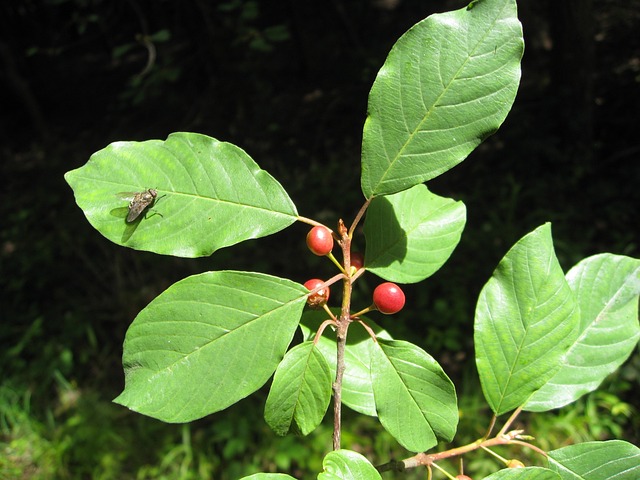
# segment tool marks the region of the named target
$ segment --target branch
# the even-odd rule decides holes
[[[343,279],[343,295],[341,313],[336,326],[336,340],[337,346],[336,369],[336,376],[335,381],[332,387],[334,398],[334,421],[333,444],[334,451],[341,449],[341,398],[342,384],[345,367],[344,357],[348,327],[351,322],[350,313],[350,309],[352,286],[352,281],[350,273],[350,258],[351,240],[343,221],[339,219],[337,235],[340,239],[339,243],[342,249],[344,262],[344,267],[346,274]]]
[[[373,198],[368,198],[358,212],[348,232],[349,238],[352,238],[354,231],[368,207],[372,199]]]
[[[444,459],[462,455],[478,449],[501,445],[512,444],[518,444],[527,446],[542,454],[547,455],[542,450],[519,439],[523,431],[521,430],[513,430],[505,434],[497,435],[490,439],[479,439],[472,443],[445,451],[433,454],[419,453],[412,457],[399,461],[392,461],[377,467],[378,472],[391,471],[401,472],[411,468],[415,468],[421,466],[431,466],[436,462]]]

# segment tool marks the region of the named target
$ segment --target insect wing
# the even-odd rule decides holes
[[[120,192],[115,194],[116,197],[122,200],[128,201],[132,201],[139,192]]]
[[[129,211],[126,220],[129,223],[133,222],[143,213],[146,208],[152,204],[157,196],[157,191],[154,189],[150,189],[142,192],[134,192],[129,204]]]

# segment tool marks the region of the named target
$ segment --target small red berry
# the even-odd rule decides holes
[[[377,286],[373,293],[373,301],[377,309],[384,314],[393,314],[398,312],[404,307],[405,301],[405,296],[402,290],[395,283],[387,282]]]
[[[330,294],[330,289],[327,285],[314,293],[309,295],[307,299],[307,304],[312,308],[320,308],[326,304],[329,298]],[[325,283],[323,280],[317,279],[311,279],[304,283],[305,288],[311,291],[319,287]]]
[[[525,468],[525,465],[520,460],[514,459],[512,459],[507,462],[507,467],[510,468]]]
[[[460,474],[455,477],[456,480],[472,480],[472,478],[468,476],[463,474]]]
[[[364,266],[364,257],[362,253],[358,252],[352,252],[351,255],[350,260],[350,264],[352,268],[355,268],[355,272]]]
[[[332,251],[334,242],[332,235],[330,230],[323,226],[314,226],[307,235],[306,242],[308,247],[314,255],[322,256],[326,255]]]

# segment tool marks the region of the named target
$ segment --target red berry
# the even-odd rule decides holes
[[[307,303],[310,307],[315,308],[319,308],[325,305],[329,299],[330,293],[330,289],[327,285],[314,293],[309,295],[307,299]],[[311,291],[319,287],[325,283],[323,280],[317,279],[311,279],[304,283],[305,288]]]
[[[455,477],[456,480],[472,480],[472,478],[468,476],[463,474],[460,474]]]
[[[384,314],[392,314],[396,313],[402,309],[405,303],[405,296],[402,290],[395,283],[387,282],[377,286],[373,293],[373,302],[379,311]]]
[[[356,271],[363,267],[364,265],[364,257],[362,253],[358,252],[352,252],[351,255],[350,260],[350,264],[353,269],[354,267]]]
[[[323,226],[314,226],[307,235],[306,242],[308,247],[314,255],[322,256],[326,255],[332,251],[334,242],[332,235],[329,229]]]

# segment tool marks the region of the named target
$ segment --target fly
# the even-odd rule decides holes
[[[150,206],[154,203],[157,197],[157,189],[149,189],[141,192],[127,192],[119,193],[118,196],[124,199],[130,200],[128,207],[128,214],[126,218],[126,223],[132,223]]]

